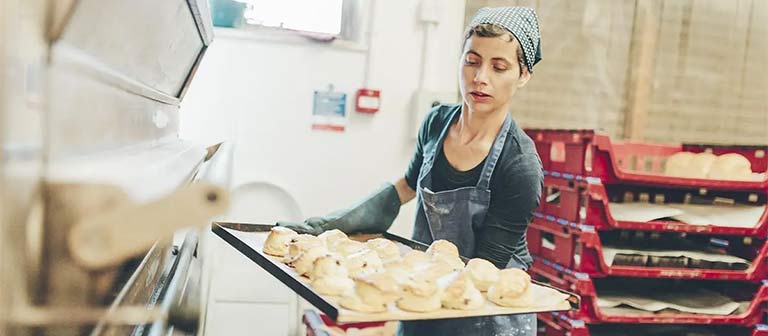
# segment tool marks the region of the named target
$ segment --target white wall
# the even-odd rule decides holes
[[[342,48],[299,40],[283,42],[219,30],[182,104],[182,137],[208,143],[222,139],[236,141],[235,184],[266,180],[284,188],[298,201],[304,216],[321,215],[354,202],[378,187],[383,181],[391,181],[403,175],[414,149],[411,100],[418,86],[424,25],[419,21],[418,10],[420,2],[404,0],[379,1],[374,2],[374,23],[371,53],[370,87],[382,90],[382,109],[375,115],[358,114],[352,110],[354,92],[363,85],[365,52],[351,48]],[[430,29],[425,84],[427,89],[455,92],[464,16],[464,0],[436,1],[441,10],[441,22]],[[348,94],[348,129],[343,133],[311,130],[312,91],[325,89],[329,83]],[[410,236],[415,208],[413,202],[402,209],[393,231]]]

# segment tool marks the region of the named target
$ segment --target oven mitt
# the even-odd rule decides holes
[[[401,203],[394,184],[387,183],[375,192],[350,208],[337,211],[322,217],[310,217],[301,223],[289,222],[277,222],[275,225],[289,228],[299,233],[306,233],[316,235],[329,230],[337,229],[347,233],[383,233],[390,227],[400,210]]]

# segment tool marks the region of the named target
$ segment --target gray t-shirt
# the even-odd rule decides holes
[[[494,263],[497,267],[504,268],[515,254],[528,267],[533,262],[528,251],[526,240],[527,227],[539,203],[542,190],[543,176],[542,165],[532,140],[513,121],[499,160],[490,180],[491,199],[490,206],[483,225],[475,231],[476,243],[475,257],[486,259]],[[416,150],[404,177],[411,188],[416,189],[416,184],[424,155],[422,149],[438,141],[441,132],[447,123],[458,120],[449,120],[454,111],[461,109],[461,104],[436,106],[426,117],[419,132]],[[433,168],[432,182],[437,191],[477,185],[479,177],[478,167],[466,172],[460,172],[451,167],[443,154],[440,145]]]

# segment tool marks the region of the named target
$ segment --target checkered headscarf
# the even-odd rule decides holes
[[[481,24],[494,24],[503,27],[513,34],[520,44],[523,51],[523,56],[529,71],[532,72],[532,67],[541,60],[541,50],[540,43],[541,37],[536,13],[533,8],[523,7],[486,7],[479,9],[471,21],[467,28],[467,32],[473,28]]]

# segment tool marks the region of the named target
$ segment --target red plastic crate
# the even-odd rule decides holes
[[[589,330],[583,322],[572,320],[565,315],[562,321],[558,314],[542,313],[537,314],[538,320],[538,336],[591,336]]]
[[[765,237],[768,233],[768,205],[754,227],[743,228],[727,227],[712,225],[694,225],[674,221],[658,220],[643,222],[617,220],[612,216],[610,202],[609,187],[612,192],[614,199],[619,199],[628,193],[637,198],[645,197],[652,201],[658,198],[662,198],[667,202],[682,203],[682,200],[691,195],[700,193],[700,190],[652,188],[623,185],[606,185],[598,183],[588,183],[547,176],[544,182],[545,187],[537,214],[540,218],[549,216],[553,220],[563,223],[588,224],[597,230],[626,229],[652,231],[669,231],[708,234]],[[732,199],[744,204],[766,204],[766,194],[756,193],[735,193],[719,191],[709,195]],[[548,193],[559,193],[557,201],[547,201]]]
[[[589,275],[594,278],[613,276],[656,278],[698,279],[707,280],[735,280],[757,282],[768,278],[768,242],[764,242],[758,247],[750,247],[754,256],[751,260],[750,267],[745,270],[735,270],[688,268],[633,266],[620,265],[608,266],[603,256],[603,247],[599,233],[588,227],[575,228],[540,218],[535,218],[530,224],[527,234],[527,240],[529,251],[533,256],[547,260],[566,268]],[[544,241],[551,241],[551,246],[545,245]]]
[[[383,322],[368,322],[356,323],[338,324],[324,314],[318,313],[316,310],[306,309],[302,317],[302,321],[306,328],[306,332],[307,336],[330,336],[331,334],[327,332],[325,327],[335,327],[345,331],[351,328],[355,328],[359,329],[383,327],[385,323]]]
[[[768,281],[763,281],[758,288],[749,306],[744,313],[737,315],[720,316],[714,315],[703,315],[683,313],[668,313],[652,315],[613,315],[602,312],[597,303],[598,294],[595,288],[593,280],[586,274],[563,268],[539,258],[534,261],[533,265],[529,271],[534,279],[544,282],[556,287],[574,292],[581,296],[582,301],[579,310],[568,313],[571,318],[583,321],[588,324],[613,323],[656,324],[699,324],[755,326],[762,321],[765,310],[765,304],[768,299]],[[741,291],[747,289],[744,285],[738,285],[733,288]]]
[[[685,151],[699,152],[710,151],[716,154],[737,153],[744,155],[752,164],[753,172],[764,173],[768,168],[768,146],[683,145],[667,145],[625,142],[612,143],[608,135],[590,130],[526,129],[526,133],[533,139],[545,170],[554,177],[568,177],[578,180],[598,179],[601,183],[626,183],[648,185],[661,185],[671,187],[690,187],[740,191],[768,191],[768,179],[761,181],[734,181],[672,177],[661,175],[663,164],[667,157],[678,152]]]
[[[636,335],[652,335],[654,328],[663,327],[656,325],[648,325],[640,326],[636,325],[620,324],[587,325],[581,321],[571,319],[564,314],[558,313],[543,313],[538,315],[539,327],[539,331],[538,336],[588,336],[625,335],[629,336]],[[749,327],[737,326],[697,326],[683,325],[684,330],[696,328],[700,330],[704,329],[713,333],[719,336],[768,336],[768,326],[764,325],[748,326]],[[634,335],[631,331],[635,331]]]

